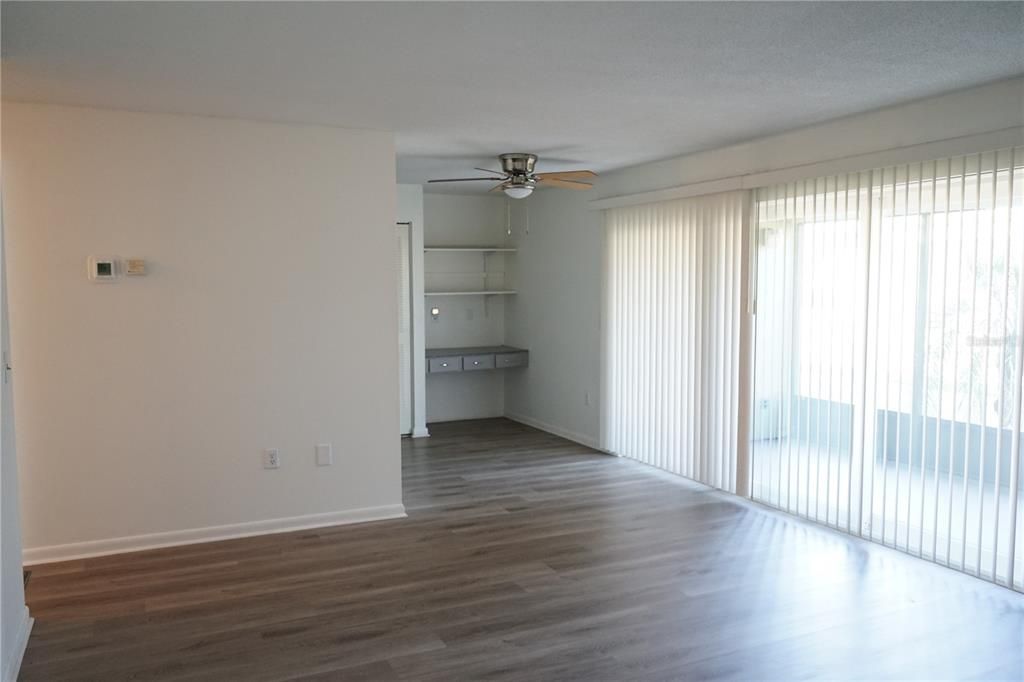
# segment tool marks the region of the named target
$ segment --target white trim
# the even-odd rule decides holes
[[[576,432],[524,415],[518,414],[506,413],[504,416],[508,419],[560,437],[599,451],[608,454],[612,454],[600,448],[598,441],[590,436]]]
[[[737,175],[644,192],[597,199],[589,202],[589,209],[598,210],[659,202],[737,190],[752,189],[799,180],[850,172],[864,171],[890,165],[929,160],[1015,146],[1024,145],[1024,125],[996,131],[941,140],[771,170]]]
[[[2,678],[3,682],[16,682],[34,622],[30,615],[27,606],[23,609],[23,616],[11,643],[12,653],[5,663]]]
[[[704,181],[639,193],[609,197],[589,202],[589,207],[593,210],[605,209],[646,204],[705,195],[739,190],[743,189],[744,175]]]
[[[412,326],[413,422],[412,437],[416,438],[426,436],[426,368],[425,345],[424,250],[423,191],[422,185],[399,184],[397,185],[398,201],[398,222],[406,222],[410,224],[410,272],[412,292]]]
[[[411,437],[414,438],[425,438],[430,436],[429,430],[424,425],[422,428],[418,427],[412,432]]]
[[[233,524],[90,541],[24,549],[23,553],[24,565],[28,565],[93,557],[158,548],[185,545],[339,525],[400,518],[407,516],[403,504],[389,505]]]

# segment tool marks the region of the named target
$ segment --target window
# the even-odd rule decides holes
[[[998,582],[1024,587],[1024,564],[1016,547],[1024,547],[1020,474],[1024,244],[1024,157],[1020,149],[1005,150],[788,184],[756,191],[754,212],[756,305],[752,413],[752,497],[774,506]]]

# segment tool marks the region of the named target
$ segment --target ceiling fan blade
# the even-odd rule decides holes
[[[502,182],[490,189],[489,192],[494,192],[501,191],[506,187],[507,183],[506,182]]]
[[[506,173],[500,171],[496,171],[491,169],[482,168],[478,167],[474,167],[475,170],[491,173],[504,177],[506,176]]]
[[[557,178],[543,177],[538,180],[538,184],[542,186],[549,186],[569,189],[582,190],[588,190],[592,188],[592,184],[588,183],[565,180]]]
[[[475,177],[473,178],[461,178],[439,179],[428,180],[428,183],[459,182],[474,181],[486,181],[493,182],[497,179],[493,177]]]
[[[541,173],[536,176],[542,179],[547,178],[551,178],[569,180],[579,180],[596,177],[598,176],[595,172],[588,170],[572,170],[574,171],[555,172]]]

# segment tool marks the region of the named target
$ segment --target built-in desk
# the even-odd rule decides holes
[[[473,347],[426,349],[426,355],[429,373],[438,373],[501,369],[528,366],[528,350],[506,346],[486,346],[484,347]]]

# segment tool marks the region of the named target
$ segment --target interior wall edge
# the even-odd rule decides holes
[[[24,549],[24,562],[26,566],[54,562],[88,558],[153,549],[187,545],[326,527],[395,519],[407,517],[403,504],[394,504],[332,512],[200,528],[31,548]]]
[[[14,682],[17,678],[32,624],[32,620],[25,599],[22,562],[21,499],[18,481],[18,464],[15,444],[13,402],[13,386],[8,365],[11,349],[8,310],[8,288],[7,235],[3,215],[6,196],[0,187],[0,345],[4,354],[0,370],[3,375],[0,385],[0,503],[0,589],[0,678],[4,682]]]
[[[35,620],[30,616],[28,607],[24,606],[22,610],[22,617],[12,642],[10,643],[11,651],[5,665],[2,678],[3,682],[16,682],[24,655]]]

